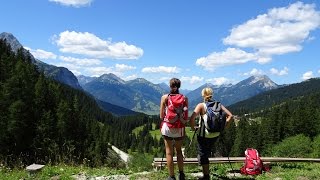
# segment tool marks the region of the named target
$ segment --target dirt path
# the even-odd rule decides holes
[[[122,160],[126,163],[128,162],[130,156],[128,156],[130,155],[122,151],[116,147],[112,145],[111,144],[112,149],[119,155]]]

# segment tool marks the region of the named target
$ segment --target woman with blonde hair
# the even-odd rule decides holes
[[[203,98],[204,102],[200,103],[196,106],[192,115],[191,116],[190,121],[190,125],[192,130],[197,131],[198,149],[198,159],[199,163],[202,167],[203,175],[204,176],[198,179],[208,180],[210,179],[209,170],[209,157],[211,153],[214,144],[218,138],[221,132],[209,132],[205,126],[204,122],[206,121],[208,104],[211,104],[216,103],[217,105],[221,102],[215,101],[213,99],[213,91],[211,88],[207,87],[202,90],[201,94]],[[232,118],[232,113],[221,104],[220,105],[221,109],[221,113],[226,117],[226,124],[224,125],[228,125]],[[195,119],[199,114],[199,126],[195,128]]]

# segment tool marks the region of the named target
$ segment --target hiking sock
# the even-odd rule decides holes
[[[210,180],[210,176],[211,175],[207,174],[202,177],[197,180]]]
[[[179,180],[185,180],[185,175],[183,171],[179,171]]]

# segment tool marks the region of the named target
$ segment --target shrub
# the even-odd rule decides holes
[[[128,165],[130,169],[131,170],[135,172],[148,171],[148,170],[152,169],[152,163],[153,159],[152,155],[150,155],[142,153],[134,153],[136,154],[132,154],[129,160]]]
[[[310,157],[311,155],[312,149],[311,144],[311,139],[302,134],[300,134],[295,136],[284,139],[284,140],[272,148],[271,147],[271,152],[270,150],[272,156],[285,157]]]
[[[312,157],[315,158],[320,158],[320,135],[319,135],[315,137],[312,143],[312,150],[313,148]]]

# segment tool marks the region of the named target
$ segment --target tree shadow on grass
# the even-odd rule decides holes
[[[251,176],[247,176],[240,174],[240,170],[234,170],[232,171],[228,171],[227,174],[229,175],[227,175],[211,174],[213,179],[224,180],[234,180],[232,179],[241,180],[254,180],[255,178]]]

